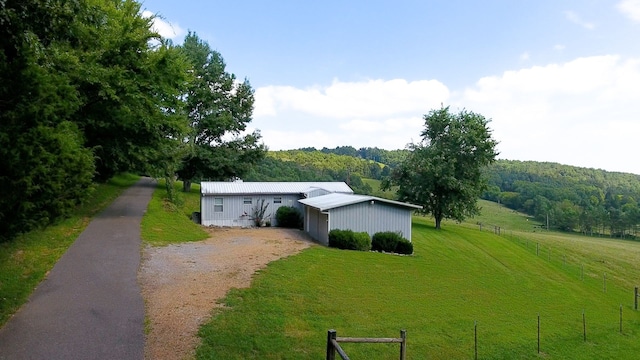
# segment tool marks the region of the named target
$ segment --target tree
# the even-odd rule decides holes
[[[254,100],[254,92],[247,79],[238,84],[235,75],[226,72],[224,60],[219,52],[211,50],[207,42],[203,41],[194,33],[190,32],[185,38],[182,50],[191,63],[191,69],[194,78],[188,87],[185,97],[185,106],[191,129],[187,142],[188,146],[188,153],[183,159],[177,174],[184,184],[184,190],[189,192],[192,181],[204,179],[213,180],[224,180],[236,177],[242,177],[256,163],[264,157],[266,149],[260,142],[261,136],[258,130],[244,135],[251,120]]]
[[[393,185],[399,185],[398,194],[399,200],[414,203],[423,206],[422,213],[434,215],[436,228],[440,229],[442,219],[447,218],[461,221],[478,213],[477,199],[487,187],[482,175],[483,167],[493,162],[498,154],[495,149],[497,142],[492,138],[487,119],[481,115],[463,110],[456,114],[450,113],[448,106],[432,111],[424,116],[425,127],[421,134],[422,141],[409,145],[410,154],[392,173],[391,177],[384,182],[384,188],[388,189]]]
[[[1,2],[0,7],[0,95],[0,182],[3,188],[0,198],[0,242],[8,240],[18,234],[39,226],[44,226],[67,215],[88,195],[94,171],[93,153],[83,146],[83,137],[77,126],[69,120],[78,107],[80,102],[65,68],[66,64],[77,61],[73,54],[66,52],[66,44],[78,41],[75,32],[71,30],[83,8],[78,1],[36,1],[19,1]]]

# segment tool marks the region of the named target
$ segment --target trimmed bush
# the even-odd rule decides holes
[[[409,255],[413,254],[413,243],[409,241],[406,239],[401,239],[397,244],[394,252],[400,254],[404,254]]]
[[[289,228],[295,228],[300,229],[303,225],[303,221],[302,216],[298,209],[294,207],[290,206],[282,206],[277,209],[276,214],[277,225],[280,227]]]
[[[372,242],[372,250],[376,251],[385,252],[390,252],[402,254],[413,254],[413,244],[408,240],[402,237],[400,233],[394,232],[379,232],[373,235]]]
[[[364,232],[354,232],[351,230],[344,230],[334,229],[329,232],[329,247],[332,247],[341,249],[350,250],[369,251],[371,248],[371,239],[368,233]]]

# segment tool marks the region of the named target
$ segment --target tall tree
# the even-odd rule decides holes
[[[202,40],[194,33],[190,32],[185,38],[182,50],[191,63],[191,68],[194,79],[189,85],[185,98],[185,108],[190,122],[191,132],[188,137],[188,154],[184,157],[180,169],[176,172],[183,182],[185,191],[189,191],[191,182],[204,179],[211,180],[224,180],[236,177],[241,177],[248,172],[252,165],[264,158],[266,149],[260,142],[261,136],[258,130],[246,135],[247,125],[251,122],[254,102],[254,92],[247,79],[237,83],[235,75],[227,72],[225,63],[220,53],[211,49],[208,43]]]
[[[411,202],[423,206],[422,212],[433,215],[436,228],[440,229],[442,219],[448,218],[460,221],[479,212],[477,200],[487,186],[482,176],[482,171],[485,166],[493,162],[498,154],[495,149],[497,142],[492,138],[487,119],[481,115],[463,110],[456,114],[451,113],[448,106],[430,112],[424,116],[425,127],[421,134],[422,140],[409,146],[410,153],[404,162],[392,172],[391,177],[383,183],[385,188],[395,185],[399,185],[398,194],[399,200]]]
[[[87,147],[91,148],[96,156],[97,178],[104,181],[117,173],[127,171],[150,173],[156,172],[157,162],[167,150],[167,142],[178,146],[187,128],[187,120],[183,113],[175,109],[179,105],[177,101],[184,92],[188,77],[188,63],[183,57],[179,49],[164,41],[156,45],[160,37],[152,31],[152,18],[141,16],[140,3],[133,0],[86,0],[91,6],[91,11],[83,21],[78,31],[86,35],[77,47],[81,50],[81,60],[73,70],[74,80],[82,98],[82,106],[76,114],[75,121],[84,133]]]
[[[93,156],[89,149],[84,148],[82,135],[75,124],[69,121],[80,104],[76,91],[65,69],[67,64],[77,61],[73,53],[66,53],[66,44],[77,43],[79,39],[72,30],[77,18],[85,9],[79,1],[21,1],[0,2],[0,182],[3,188],[0,198],[0,242],[38,226],[44,226],[66,215],[87,196],[94,171]]]

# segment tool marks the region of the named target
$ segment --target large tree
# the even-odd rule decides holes
[[[234,74],[228,73],[223,58],[219,52],[212,50],[207,42],[202,40],[194,33],[190,32],[185,38],[182,48],[183,52],[190,62],[193,78],[189,85],[185,98],[185,108],[190,122],[191,132],[187,139],[188,151],[177,173],[179,178],[183,181],[185,191],[190,191],[191,181],[206,180],[224,180],[245,175],[252,166],[264,157],[265,147],[260,142],[261,136],[258,131],[246,134],[247,126],[251,121],[254,101],[254,92],[248,81],[238,82]]]
[[[480,212],[476,202],[486,187],[482,174],[483,168],[494,161],[497,154],[495,147],[497,143],[491,136],[491,131],[488,127],[489,120],[479,114],[463,110],[457,113],[451,113],[448,106],[432,111],[424,116],[425,126],[421,134],[421,141],[409,145],[410,153],[404,162],[394,170],[390,178],[385,183],[385,187],[399,185],[398,194],[399,200],[418,204],[423,206],[422,212],[434,216],[436,229],[440,229],[442,219],[453,219],[461,221]]]

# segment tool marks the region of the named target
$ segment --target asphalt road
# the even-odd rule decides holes
[[[12,359],[142,359],[144,347],[144,304],[137,281],[137,272],[140,261],[140,222],[150,200],[155,184],[151,179],[144,178],[128,189],[107,208],[93,220],[53,268],[46,279],[37,288],[26,303],[0,330],[0,360]]]

